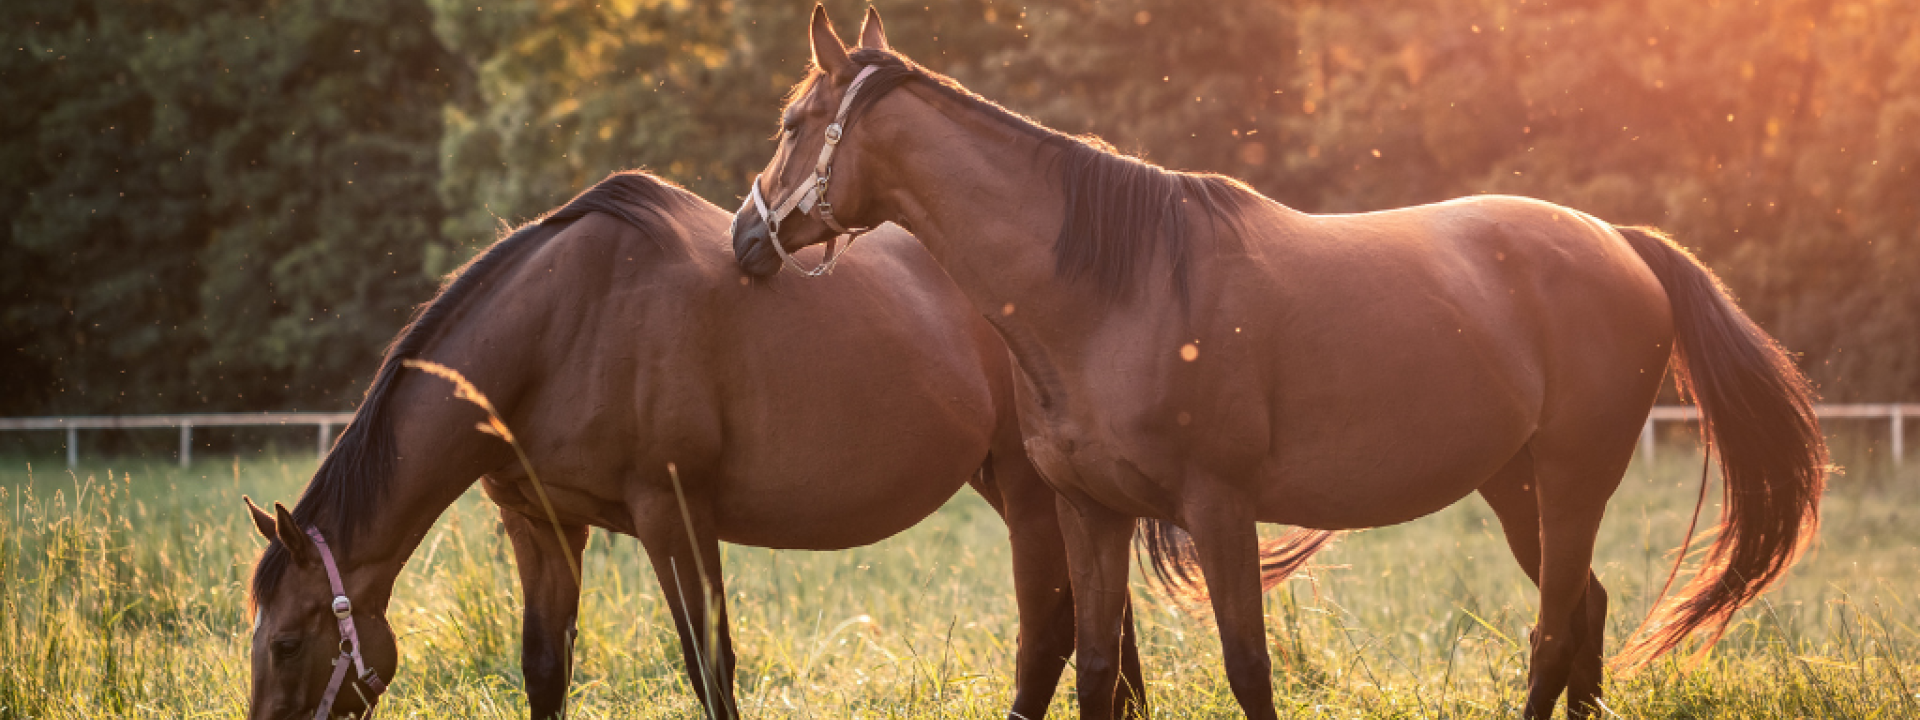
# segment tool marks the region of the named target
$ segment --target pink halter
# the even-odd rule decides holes
[[[367,667],[361,655],[360,642],[352,616],[352,602],[347,596],[334,558],[322,534],[315,527],[304,529],[316,544],[324,567],[332,594],[331,609],[337,620],[341,639],[339,644],[340,656],[333,661],[333,670],[328,684],[314,716],[314,720],[329,720],[331,708],[343,684],[349,665],[357,671],[357,679],[372,693],[372,697],[363,696],[367,703],[367,709],[362,718],[372,718],[380,695],[385,691],[387,686],[373,669]]]

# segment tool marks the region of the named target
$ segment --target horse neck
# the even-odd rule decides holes
[[[438,518],[488,469],[477,459],[494,455],[482,440],[500,441],[480,435],[474,428],[479,412],[459,412],[452,408],[426,413],[411,408],[396,414],[393,472],[378,499],[355,511],[361,516],[351,520],[357,529],[340,560],[343,577],[359,578],[371,588],[375,604],[384,609],[390,598],[397,576]]]
[[[879,179],[889,211],[894,209],[974,304],[1000,331],[1029,375],[1039,380],[1052,373],[1046,357],[1074,351],[1072,344],[1088,336],[1086,329],[1111,319],[1117,307],[1101,298],[1089,282],[1064,282],[1056,276],[1053,247],[1065,216],[1064,192],[1055,177],[1060,150],[1023,130],[910,84],[895,94],[913,93],[914,100],[885,97],[879,103],[897,103],[877,130],[882,146]],[[1141,308],[1179,306],[1160,283],[1150,283],[1129,306]],[[1133,323],[1157,325],[1179,320],[1177,314],[1128,320]],[[875,105],[869,117],[882,117],[881,106]]]
[[[385,607],[397,575],[442,514],[482,476],[512,461],[512,451],[501,439],[480,432],[475,426],[486,422],[486,414],[471,402],[453,398],[452,385],[418,370],[402,368],[380,400],[392,438],[392,470],[377,499],[353,510],[361,515],[348,522],[359,529],[350,542],[349,556],[342,559],[344,574],[369,577],[379,606]],[[474,327],[450,329],[452,338],[435,342],[417,355],[459,370],[507,414],[529,371],[514,354],[487,353]],[[462,324],[493,323],[494,312],[465,312]],[[511,332],[490,336],[497,340],[515,336]]]
[[[990,305],[996,311],[1025,293],[1024,288],[1046,281],[1052,274],[1051,236],[1062,219],[1060,190],[1052,185],[1038,164],[1055,152],[1038,146],[1037,141],[955,105],[947,112],[938,112],[952,101],[910,84],[881,99],[869,114],[884,159],[862,165],[880,170],[875,187],[881,187],[884,200],[958,284],[985,312]],[[885,112],[894,103],[911,109],[911,113]],[[862,132],[857,124],[849,132]]]

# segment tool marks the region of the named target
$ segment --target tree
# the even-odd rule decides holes
[[[407,307],[426,298],[436,277],[422,271],[422,249],[433,239],[442,213],[434,190],[440,106],[461,77],[429,31],[430,19],[421,4],[299,0],[269,6],[219,0],[178,0],[167,3],[13,3],[0,10],[13,54],[4,68],[8,86],[30,109],[0,144],[8,172],[7,279],[7,412],[121,412],[352,406],[358,379],[370,376],[385,340],[404,322]]]
[[[485,3],[187,0],[131,3],[19,0],[0,5],[0,213],[0,414],[351,407],[386,342],[438,279],[510,224],[530,219],[614,171],[643,166],[731,207],[771,152],[777,106],[807,66],[806,4],[777,0],[505,0]],[[1746,309],[1794,350],[1830,400],[1920,400],[1920,47],[1920,4],[1791,0],[1758,4],[1669,0],[1457,0],[1441,3],[1222,0],[1201,4],[1164,0],[882,0],[891,40],[908,55],[1002,103],[1067,132],[1095,133],[1167,167],[1227,173],[1302,211],[1367,211],[1493,191],[1543,197],[1615,222],[1659,225],[1693,248],[1726,279]],[[851,39],[865,4],[834,0],[829,10]]]

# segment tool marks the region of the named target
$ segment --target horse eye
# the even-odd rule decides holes
[[[271,643],[270,650],[275,660],[283,661],[290,659],[297,654],[302,643],[301,638],[286,638],[276,640]]]

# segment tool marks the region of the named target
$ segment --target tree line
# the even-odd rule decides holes
[[[10,0],[0,13],[0,367],[0,415],[352,408],[390,338],[447,273],[496,238],[617,169],[644,167],[730,208],[772,150],[778,103],[807,66],[806,3],[786,0],[269,0]],[[892,39],[904,53],[1017,111],[1068,132],[1091,133],[1166,167],[1229,173],[1293,208],[1321,212],[1367,211],[1485,192],[1524,194],[1566,204],[1613,222],[1664,227],[1716,269],[1756,319],[1795,351],[1828,400],[1920,401],[1920,7],[1907,2],[1626,0],[1275,1],[879,0]],[[828,6],[849,36],[866,4],[836,0]]]

